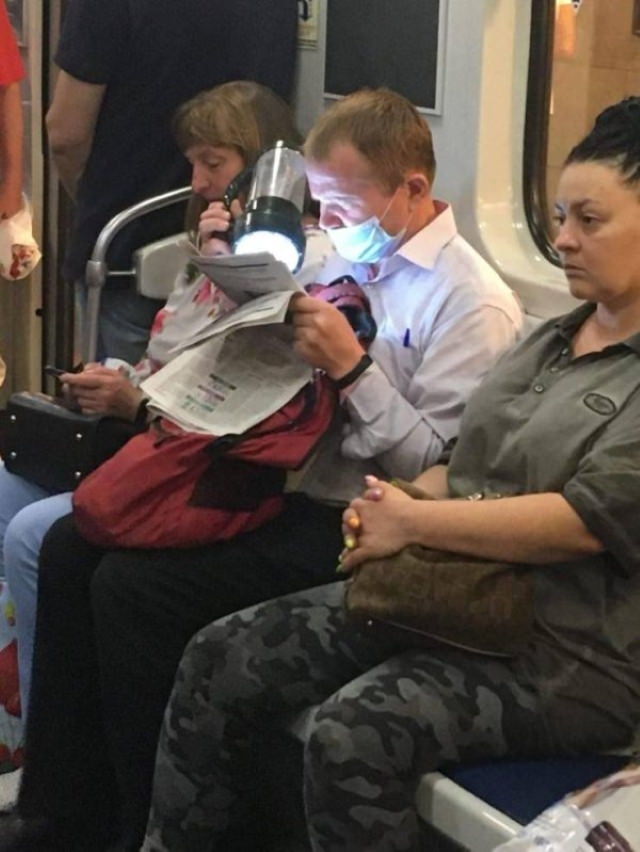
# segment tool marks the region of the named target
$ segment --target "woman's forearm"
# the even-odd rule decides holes
[[[444,499],[448,497],[449,493],[447,475],[447,465],[439,464],[429,468],[419,475],[412,483],[420,488],[436,499]]]
[[[409,513],[407,535],[411,541],[430,547],[495,559],[536,564],[577,559],[603,550],[602,544],[587,528],[569,503],[560,494],[546,493],[482,501],[452,500],[414,502]]]

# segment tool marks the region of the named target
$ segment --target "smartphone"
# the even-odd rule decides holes
[[[72,371],[65,369],[61,368],[51,365],[45,365],[44,370],[46,374],[51,376],[58,377],[61,375]]]

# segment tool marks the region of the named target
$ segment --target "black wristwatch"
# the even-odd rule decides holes
[[[364,354],[353,369],[339,379],[334,380],[334,383],[338,390],[342,390],[350,385],[358,379],[373,363],[373,361],[369,355]]]

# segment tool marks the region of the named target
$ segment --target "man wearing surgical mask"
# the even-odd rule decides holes
[[[309,188],[321,207],[320,225],[326,230],[340,256],[323,269],[321,284],[347,273],[365,288],[379,332],[367,354],[345,320],[329,303],[298,295],[292,304],[298,353],[314,366],[323,369],[340,388],[344,420],[339,450],[343,461],[322,459],[322,486],[318,487],[318,466],[305,482],[305,489],[322,500],[331,481],[333,499],[346,496],[353,480],[353,467],[347,460],[359,460],[369,473],[376,470],[412,479],[423,466],[436,463],[446,443],[456,436],[460,416],[469,394],[501,352],[513,343],[522,325],[521,311],[513,294],[493,270],[457,232],[451,207],[432,198],[435,162],[429,125],[409,101],[386,89],[358,91],[336,103],[322,115],[310,133],[305,148]],[[337,485],[338,470],[343,488]]]

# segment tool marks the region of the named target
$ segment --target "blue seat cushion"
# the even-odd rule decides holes
[[[597,755],[529,761],[500,761],[454,766],[440,770],[443,774],[474,795],[521,824],[527,824],[538,814],[568,793],[587,786],[593,781],[616,771],[629,762],[629,756]]]

